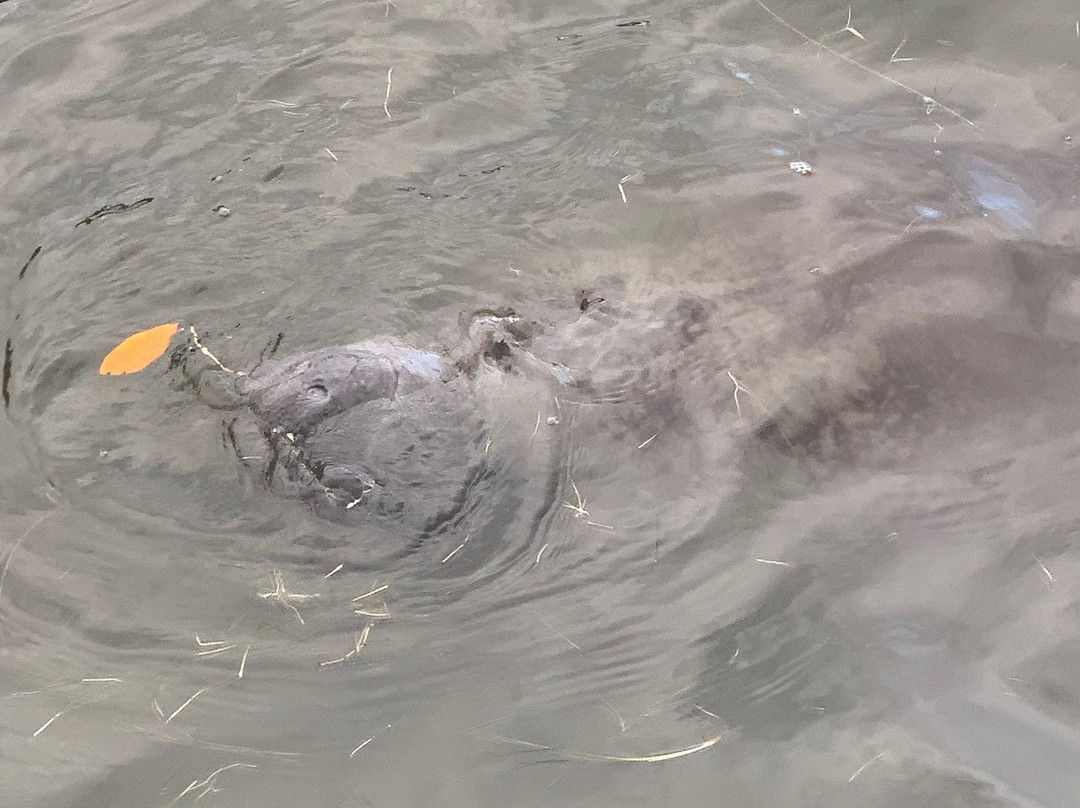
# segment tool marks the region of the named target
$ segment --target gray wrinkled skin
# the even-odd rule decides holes
[[[446,529],[468,514],[474,488],[493,471],[495,461],[488,454],[493,395],[478,395],[488,377],[509,377],[511,358],[526,356],[514,337],[516,318],[490,313],[474,316],[467,328],[467,341],[447,355],[416,348],[387,337],[344,346],[321,348],[268,362],[237,382],[238,396],[254,415],[267,444],[266,483],[270,488],[307,496],[323,516],[348,521],[374,518],[406,526],[411,534],[426,534]],[[556,383],[554,369],[544,377],[542,387]],[[521,360],[522,366],[543,367],[543,362]]]
[[[446,370],[444,361],[436,354],[417,350],[394,340],[385,339],[311,351],[279,361],[268,362],[252,375],[243,378],[239,385],[239,393],[261,421],[289,433],[305,434],[327,419],[369,402],[407,396],[439,379]]]
[[[298,441],[306,463],[339,506],[356,502],[362,512],[405,521],[424,531],[432,531],[453,520],[465,509],[470,491],[485,471],[486,424],[479,414],[469,380],[459,376],[449,381],[433,380],[420,389],[359,404],[321,421],[311,435]]]

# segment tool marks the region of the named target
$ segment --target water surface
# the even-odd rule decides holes
[[[776,2],[211,2],[10,0],[0,5],[0,221],[4,416],[1,420],[0,800],[10,806],[245,805],[586,805],[1073,806],[1080,803],[1080,721],[1077,522],[1080,304],[1077,27],[1073,4],[866,3]],[[97,362],[125,334],[165,321],[192,323],[229,366],[251,369],[280,334],[280,353],[391,336],[434,351],[452,345],[462,314],[507,306],[545,326],[535,350],[589,384],[564,391],[521,374],[485,375],[494,475],[468,533],[447,531],[404,554],[414,537],[362,519],[337,520],[261,482],[257,460],[238,462],[226,432],[236,414],[216,409],[168,361],[124,379],[98,377]],[[598,762],[578,754],[633,758],[694,747],[719,735],[718,744],[670,762]],[[243,415],[234,429],[260,447]]]

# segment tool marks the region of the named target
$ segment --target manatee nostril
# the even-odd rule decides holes
[[[328,397],[328,391],[324,384],[319,383],[315,383],[308,386],[307,393],[309,397],[324,399]]]

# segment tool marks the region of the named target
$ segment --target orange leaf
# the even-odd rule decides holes
[[[133,334],[119,344],[104,358],[98,372],[103,375],[118,375],[136,372],[145,368],[167,351],[172,338],[179,329],[179,323],[167,323]]]

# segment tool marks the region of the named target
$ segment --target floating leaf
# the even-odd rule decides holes
[[[118,375],[132,373],[142,370],[166,352],[173,337],[179,329],[179,323],[166,323],[131,335],[114,348],[103,360],[98,372],[103,375]]]

